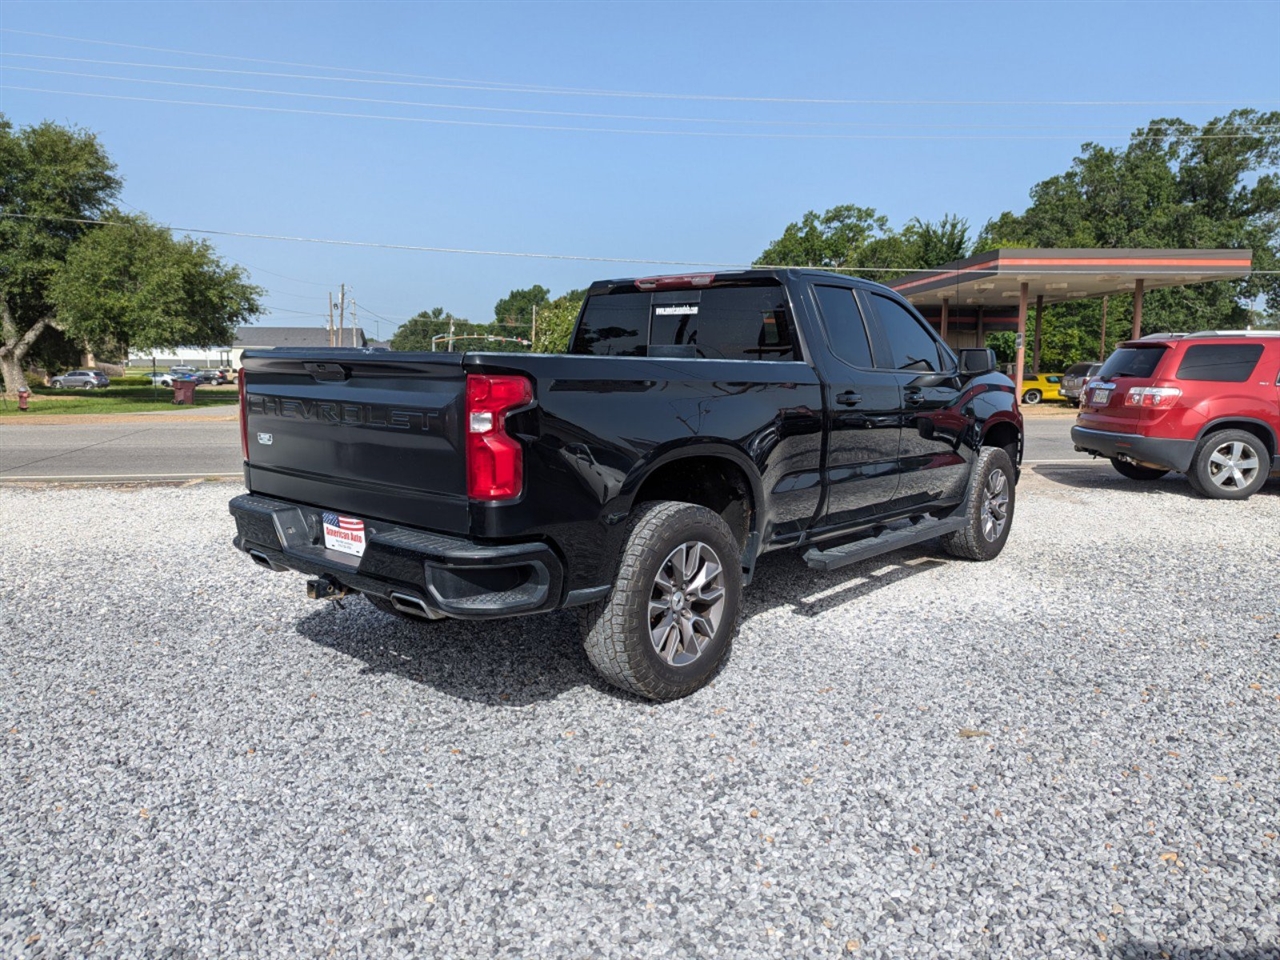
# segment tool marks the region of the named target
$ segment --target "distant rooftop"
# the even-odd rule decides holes
[[[329,332],[326,328],[308,327],[239,326],[231,349],[242,349],[272,347],[330,347]],[[347,327],[343,332],[343,346],[364,347],[368,345],[363,329]]]

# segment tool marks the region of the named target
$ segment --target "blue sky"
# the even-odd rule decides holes
[[[802,213],[848,202],[874,207],[898,227],[910,217],[964,216],[976,231],[991,215],[1024,208],[1033,183],[1066,169],[1084,141],[1122,145],[1131,130],[1158,116],[1201,122],[1236,107],[1275,109],[1280,102],[1280,2],[512,3],[40,3],[0,0],[0,111],[18,126],[49,119],[98,132],[125,180],[124,203],[174,227],[442,248],[715,264],[747,264]],[[215,235],[220,254],[249,268],[271,310],[265,324],[321,324],[328,292],[347,282],[369,333],[389,337],[398,322],[433,305],[484,322],[507,291],[539,282],[557,294],[599,278],[681,271],[684,267],[345,247]]]

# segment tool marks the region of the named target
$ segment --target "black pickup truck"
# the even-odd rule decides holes
[[[1009,535],[1024,432],[1012,385],[985,348],[953,352],[903,298],[878,284],[816,271],[754,270],[599,282],[589,288],[567,354],[409,353],[348,349],[246,351],[239,386],[246,493],[229,504],[239,529],[234,544],[265,568],[307,573],[309,595],[330,600],[361,592],[378,609],[424,622],[444,618],[489,619],[576,607],[588,656],[608,681],[647,698],[672,700],[700,688],[725,661],[738,626],[741,595],[762,552],[800,547],[809,565],[823,571],[935,537],[952,555],[981,560],[997,556]]]

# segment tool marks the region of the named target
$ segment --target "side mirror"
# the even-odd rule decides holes
[[[963,348],[958,350],[959,368],[961,376],[971,377],[992,372],[996,370],[996,359],[994,351],[989,348]]]

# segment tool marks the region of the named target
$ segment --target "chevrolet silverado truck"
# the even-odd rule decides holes
[[[444,618],[493,619],[576,607],[588,660],[612,684],[649,699],[672,700],[699,689],[723,666],[738,627],[743,592],[763,552],[798,548],[810,566],[823,572],[936,537],[951,555],[982,561],[997,556],[1010,533],[1024,432],[1013,386],[986,349],[952,351],[904,298],[878,284],[812,270],[750,270],[597,282],[589,288],[566,354],[386,352],[351,348],[248,350],[239,382],[246,493],[229,504],[238,528],[234,544],[265,569],[305,573],[310,597],[335,600],[358,592],[379,610],[426,623]]]

